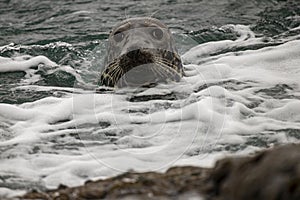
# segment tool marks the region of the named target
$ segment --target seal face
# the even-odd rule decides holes
[[[100,83],[102,85],[113,87],[136,86],[141,86],[154,84],[162,82],[175,81],[179,81],[183,74],[182,63],[175,46],[171,33],[167,27],[157,19],[151,18],[142,17],[138,18],[133,18],[123,21],[114,28],[109,36],[107,54],[104,70],[101,72]]]

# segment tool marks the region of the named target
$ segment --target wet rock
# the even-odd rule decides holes
[[[270,149],[257,153],[253,156],[225,158],[218,161],[214,168],[210,169],[190,166],[170,168],[167,172],[163,173],[150,172],[142,173],[129,172],[106,180],[88,181],[82,186],[70,188],[65,186],[62,186],[55,190],[40,192],[34,191],[27,194],[20,199],[196,199],[219,200],[296,200],[300,200],[300,144],[292,144]]]
[[[223,200],[284,200],[300,200],[300,145],[291,144],[291,145],[284,146],[277,148],[268,150],[258,153],[254,156],[250,157],[232,158],[226,158],[217,162],[209,178],[209,181],[211,185],[211,191],[206,192],[211,195],[212,199]]]
[[[170,169],[165,173],[158,173],[154,172],[138,173],[130,172],[111,178],[105,180],[91,181],[86,182],[83,186],[70,188],[64,186],[52,191],[42,192],[35,191],[27,194],[22,198],[29,199],[55,199],[53,198],[62,199],[114,199],[118,198],[127,199],[151,199],[159,197],[162,198],[175,197],[179,195],[196,195],[196,191],[200,190],[204,188],[203,181],[210,170],[196,167],[175,167]]]

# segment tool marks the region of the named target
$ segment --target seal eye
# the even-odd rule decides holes
[[[116,42],[121,42],[124,38],[124,33],[122,32],[116,32],[113,37]]]
[[[157,28],[154,29],[154,31],[153,29],[151,33],[152,35],[155,39],[160,40],[163,38],[163,31],[161,29]]]

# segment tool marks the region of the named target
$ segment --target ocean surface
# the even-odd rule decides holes
[[[125,2],[104,0],[66,0],[62,1],[38,0],[0,0],[0,198],[18,195],[32,189],[41,190],[56,188],[60,185],[75,186],[82,184],[86,181],[110,177],[129,170],[140,171],[164,171],[172,166],[189,165],[212,167],[217,159],[230,155],[246,155],[279,144],[300,142],[300,1],[268,0],[189,0],[147,1],[129,0]],[[109,32],[115,24],[127,18],[140,16],[152,16],[159,19],[169,26],[176,40],[176,45],[182,57],[185,75],[179,83],[160,84],[152,88],[130,88],[114,89],[98,86],[99,71],[103,70],[103,64],[106,53],[106,45]]]

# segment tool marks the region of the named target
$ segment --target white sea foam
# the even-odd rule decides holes
[[[37,68],[40,64],[45,65],[49,67],[53,67],[58,65],[57,64],[53,62],[46,57],[45,56],[27,57],[22,56],[20,57],[8,58],[4,57],[0,57],[0,72],[8,72],[21,71],[25,71],[33,67],[35,67]]]
[[[1,154],[0,173],[11,177],[12,181],[16,178],[32,184],[38,183],[53,188],[61,184],[72,186],[78,185],[89,179],[109,177],[131,169],[139,171],[154,170],[163,171],[174,165],[194,165],[207,167],[213,165],[215,160],[231,153],[246,154],[265,147],[255,143],[255,139],[265,142],[270,146],[275,143],[294,142],[298,139],[287,134],[284,130],[300,130],[300,123],[300,97],[299,67],[300,59],[300,40],[290,41],[282,45],[238,52],[230,52],[213,56],[209,55],[231,47],[262,43],[263,39],[255,38],[253,33],[244,26],[237,26],[241,33],[241,37],[235,41],[210,42],[193,48],[184,55],[186,75],[180,84],[160,85],[154,88],[141,91],[130,89],[119,90],[111,93],[97,93],[76,88],[71,96],[70,89],[60,88],[70,94],[62,97],[48,97],[40,100],[19,105],[0,104],[0,117],[10,134],[7,138],[0,141]],[[0,70],[7,71],[7,66],[14,66],[16,70],[24,70],[40,62],[15,61],[11,59],[3,59],[0,65]],[[60,90],[59,88],[26,85],[17,87],[20,89],[40,91]],[[154,96],[152,95],[172,96],[176,98],[167,99],[161,98],[143,101],[138,99]],[[1,193],[7,193],[4,188]]]

